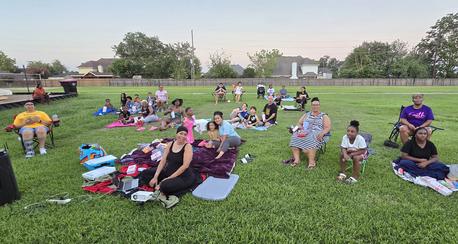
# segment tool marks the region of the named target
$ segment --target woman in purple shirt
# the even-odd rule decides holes
[[[423,104],[423,94],[414,94],[412,97],[413,105],[406,107],[402,112],[400,118],[400,123],[402,124],[399,129],[400,129],[400,137],[403,144],[405,144],[409,139],[409,137],[413,135],[415,130],[420,127],[424,127],[427,128],[428,134],[428,140],[430,139],[431,133],[431,129],[429,127],[434,119],[434,116],[431,108]]]

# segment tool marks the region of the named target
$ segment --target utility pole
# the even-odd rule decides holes
[[[30,93],[29,87],[28,80],[27,76],[26,71],[25,65],[23,65],[23,69],[25,77],[27,89],[28,93]]]
[[[192,57],[190,61],[191,65],[191,79],[194,80],[195,76],[194,72],[195,72],[193,61],[194,57],[194,48],[193,35],[193,31],[191,28],[191,41],[192,53]]]

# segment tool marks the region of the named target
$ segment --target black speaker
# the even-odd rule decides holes
[[[11,163],[8,152],[6,147],[0,150],[0,206],[1,206],[7,203],[11,203],[16,200],[20,200],[20,195],[17,184],[13,169]]]

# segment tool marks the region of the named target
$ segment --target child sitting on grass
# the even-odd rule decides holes
[[[259,122],[259,119],[256,113],[257,113],[257,110],[255,106],[252,106],[251,105],[249,114],[247,118],[244,122],[245,129],[246,128],[252,128],[257,126]]]
[[[128,111],[128,107],[125,105],[121,108],[118,119],[121,123],[126,124],[133,123],[134,121],[134,120],[131,116],[130,112]]]
[[[205,146],[205,147],[210,148],[214,148],[214,143],[215,141],[219,141],[219,126],[213,121],[211,121],[207,123],[207,133],[209,138],[208,142]]]
[[[340,171],[337,177],[337,181],[345,181],[345,183],[351,184],[356,183],[360,175],[361,164],[364,159],[366,159],[368,154],[367,147],[365,140],[363,136],[359,135],[359,122],[355,120],[352,120],[347,128],[347,134],[343,136],[341,146],[341,151],[339,163],[340,167]],[[353,169],[352,176],[346,179],[345,171],[347,166],[347,161],[351,160],[353,164]]]
[[[187,136],[187,142],[191,144],[194,142],[193,132],[193,128],[195,125],[195,119],[193,111],[191,107],[187,107],[185,110],[185,117],[183,122],[183,126],[187,128],[188,131]]]

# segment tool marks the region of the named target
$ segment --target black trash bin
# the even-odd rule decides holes
[[[17,184],[13,169],[11,163],[8,153],[6,149],[0,149],[0,206],[1,206],[7,203],[11,203],[16,200],[20,200],[20,195]]]
[[[61,86],[64,88],[64,92],[67,94],[73,93],[77,93],[77,80],[75,79],[65,79],[67,80],[60,81]]]

